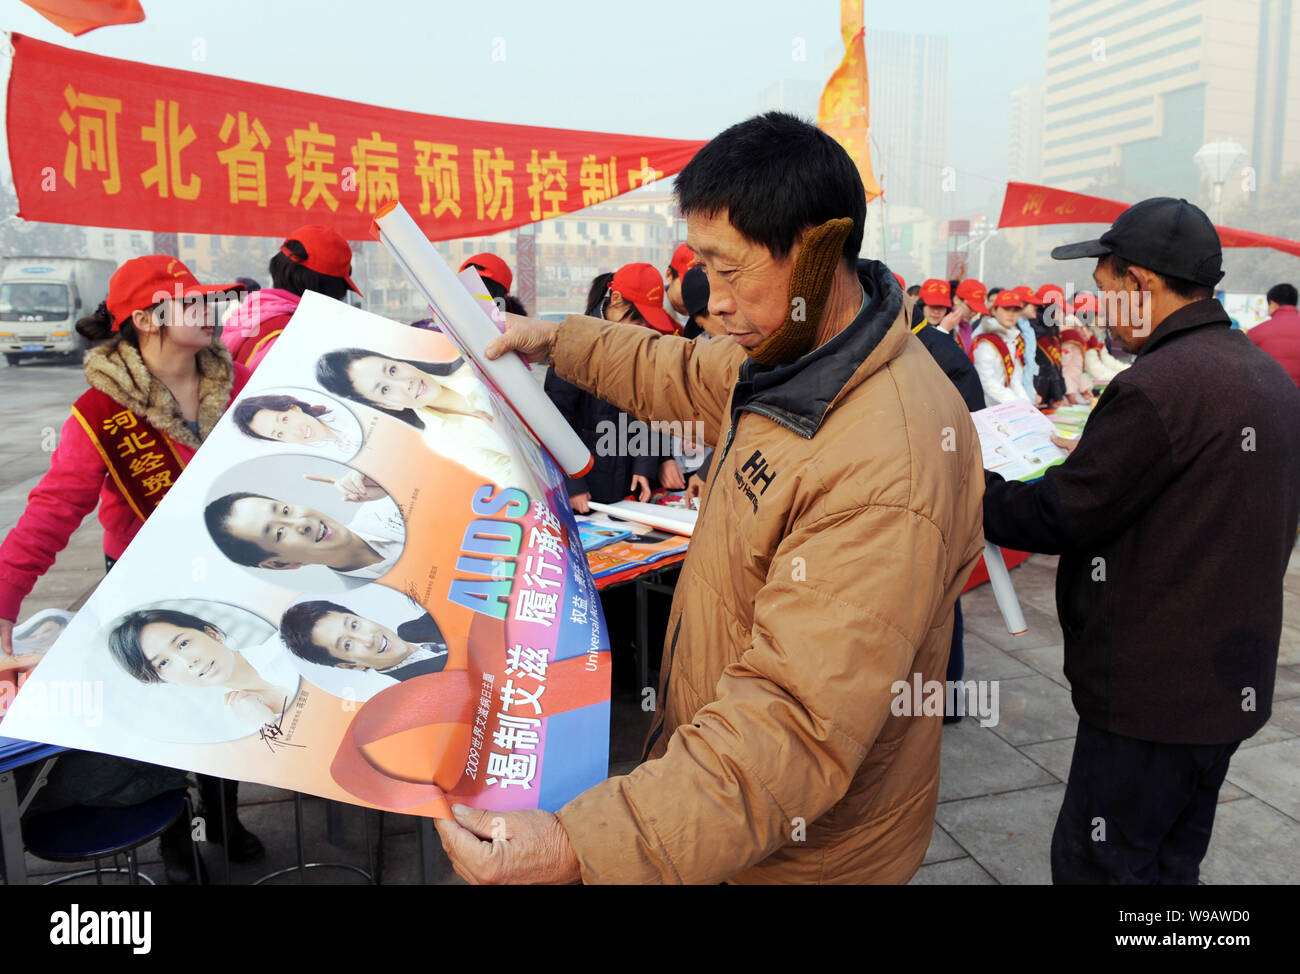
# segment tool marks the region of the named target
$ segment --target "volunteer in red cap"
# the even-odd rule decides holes
[[[984,390],[987,407],[1020,399],[1033,400],[1024,381],[1026,348],[1023,337],[1018,327],[1018,320],[1023,310],[1021,299],[1015,290],[1000,290],[995,296],[992,314],[984,319],[974,333],[972,359]]]
[[[614,274],[609,284],[609,320],[622,321],[639,317],[639,322],[662,334],[681,334],[682,329],[663,307],[665,288],[658,272],[652,265],[645,263],[632,263],[623,266]],[[632,315],[633,308],[637,314]]]
[[[496,254],[485,252],[468,257],[459,268],[462,272],[468,268],[474,268],[486,286],[491,297],[498,302],[503,302],[509,292],[513,282],[513,275],[506,261]]]
[[[967,355],[972,354],[974,321],[978,316],[990,314],[985,301],[987,292],[985,287],[980,281],[973,279],[965,279],[959,283],[953,294],[953,311],[950,317],[946,319],[949,323],[944,330],[951,330]]]
[[[1034,346],[1033,357],[1036,373],[1033,380],[1036,397],[1045,408],[1055,408],[1065,403],[1067,392],[1063,375],[1057,309],[1052,303],[1064,295],[1057,286],[1044,284],[1035,293],[1025,286],[1024,293],[1029,296],[1027,300],[1028,322],[1033,332]]]
[[[345,300],[347,291],[362,295],[351,279],[352,251],[346,240],[329,227],[314,224],[301,227],[291,233],[268,263],[273,286],[250,293],[224,325],[221,338],[236,361],[254,370],[270,349],[294,313],[305,290],[315,291],[340,301]]]
[[[925,322],[946,331],[941,324],[953,309],[950,285],[947,281],[939,279],[927,279],[920,287],[919,299],[924,311]]]
[[[682,294],[682,282],[686,272],[696,263],[695,253],[684,242],[676,248],[664,277],[664,282],[668,299],[673,309],[677,314],[685,316],[689,313]]]
[[[13,629],[23,601],[86,517],[98,504],[106,565],[111,569],[250,376],[214,337],[221,304],[233,300],[243,284],[202,285],[177,257],[150,254],[127,261],[111,276],[108,295],[90,315],[77,322],[77,331],[95,345],[85,355],[84,370],[89,388],[73,403],[71,416],[63,426],[47,472],[28,496],[26,507],[0,547],[0,648],[11,654]],[[78,777],[95,777],[103,796],[129,791],[146,797],[189,784],[182,774],[117,758],[72,752],[51,773],[72,776],[47,791],[80,795]],[[162,852],[169,882],[196,882],[187,815],[162,836]],[[256,855],[262,846],[234,820],[231,824],[232,847]],[[221,820],[215,808],[210,808],[212,831]],[[157,444],[142,455],[141,443]]]

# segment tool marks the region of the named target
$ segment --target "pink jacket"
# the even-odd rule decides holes
[[[16,621],[21,604],[39,577],[47,571],[82,521],[99,504],[105,552],[110,558],[119,558],[142,525],[113,481],[96,444],[74,416],[64,424],[49,470],[31,492],[22,516],[0,546],[0,618]],[[96,347],[87,353],[85,368],[88,384],[135,412],[170,442],[182,462],[186,464],[248,379],[250,371],[232,362],[228,350],[218,343],[197,355],[200,374],[199,436],[186,425],[170,392],[150,374],[138,351],[125,341]]]
[[[236,362],[245,364],[251,370],[255,370],[273,345],[280,331],[288,322],[301,300],[299,296],[280,288],[260,289],[247,295],[223,326],[221,338]]]

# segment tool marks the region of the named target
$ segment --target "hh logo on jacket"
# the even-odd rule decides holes
[[[756,514],[758,507],[758,496],[764,493],[776,476],[775,471],[769,467],[760,450],[755,450],[750,457],[734,475],[737,484],[750,502]]]

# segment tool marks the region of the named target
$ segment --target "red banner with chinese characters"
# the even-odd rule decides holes
[[[158,231],[281,237],[303,224],[322,222],[351,240],[368,239],[372,214],[387,202],[399,198],[431,240],[485,235],[581,209],[681,170],[703,142],[501,124],[385,109],[343,100],[77,52],[14,34],[15,55],[7,95],[9,151],[21,218],[35,221]]]
[[[1081,223],[1111,223],[1132,204],[1031,184],[1008,182],[998,228]],[[1278,237],[1230,227],[1216,226],[1222,247],[1262,247],[1300,256],[1300,242]]]

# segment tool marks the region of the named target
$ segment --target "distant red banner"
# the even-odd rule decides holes
[[[13,34],[15,56],[7,95],[9,152],[22,218],[35,221],[146,230],[277,237],[307,223],[329,224],[349,240],[368,239],[371,215],[388,201],[399,198],[432,240],[485,235],[581,209],[680,171],[703,142],[500,124],[385,109],[343,100],[77,52]],[[437,73],[430,71],[428,89],[437,91]]]
[[[1081,223],[1111,223],[1132,204],[1032,184],[1009,182],[1007,188],[998,228]],[[1250,231],[1216,225],[1222,247],[1262,247],[1300,256],[1300,242]]]

